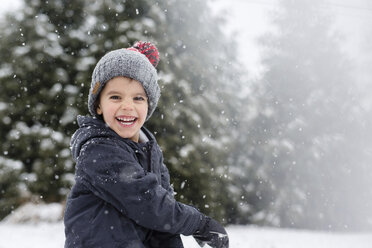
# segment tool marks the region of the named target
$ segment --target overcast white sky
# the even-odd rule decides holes
[[[215,10],[227,15],[228,24],[227,25],[227,32],[231,34],[238,42],[240,55],[238,59],[247,66],[249,73],[249,77],[254,77],[258,76],[262,69],[260,66],[260,50],[256,43],[257,38],[263,34],[269,31],[270,24],[268,16],[268,12],[276,8],[278,0],[217,0],[214,6]]]
[[[1,0],[0,16],[1,14],[2,16],[4,12],[7,11],[14,11],[18,9],[20,5],[20,1],[18,0]]]
[[[226,13],[229,17],[229,29],[234,30],[241,49],[243,61],[248,67],[251,76],[257,76],[262,69],[259,64],[260,56],[260,50],[256,43],[256,39],[262,34],[270,30],[270,22],[268,13],[277,7],[278,0],[217,0],[217,4],[216,9]],[[358,58],[361,62],[360,58],[363,53],[361,35],[366,29],[372,27],[372,1],[366,0],[324,0],[324,6],[331,9],[330,15],[334,16],[336,23],[336,27],[341,34],[345,36],[345,50],[349,53],[351,57]]]

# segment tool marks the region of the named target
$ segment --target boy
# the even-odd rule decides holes
[[[71,144],[72,154],[76,164],[75,183],[67,200],[64,222],[66,239],[65,248],[84,247],[105,247],[152,248],[183,247],[180,234],[193,236],[201,246],[207,244],[212,247],[227,248],[229,243],[226,231],[218,222],[204,215],[194,208],[176,201],[173,196],[173,191],[169,181],[169,173],[163,162],[162,153],[154,137],[142,124],[149,119],[156,107],[160,94],[157,78],[156,66],[159,60],[159,55],[156,47],[147,42],[137,42],[132,48],[115,50],[102,57],[94,69],[88,101],[89,111],[94,117],[78,117],[79,128],[72,137]]]

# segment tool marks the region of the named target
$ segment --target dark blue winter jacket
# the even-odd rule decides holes
[[[76,164],[75,184],[72,189],[67,200],[64,219],[66,240],[64,248],[87,247],[99,248],[128,247],[138,248],[151,247],[183,247],[179,234],[190,235],[197,230],[203,215],[193,207],[177,202],[173,196],[173,191],[169,182],[169,173],[163,162],[162,153],[153,135],[143,127],[140,131],[147,137],[148,141],[143,143],[121,138],[101,120],[95,118],[78,116],[78,123],[80,127],[73,136],[71,143],[72,154]]]

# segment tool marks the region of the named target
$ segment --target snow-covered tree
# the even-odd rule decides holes
[[[17,207],[22,203],[22,197],[21,191],[22,191],[20,182],[21,176],[20,174],[23,166],[21,162],[7,159],[0,155],[0,219],[4,218],[6,215]]]
[[[357,229],[364,220],[357,214],[358,204],[364,201],[355,197],[354,189],[360,189],[357,176],[364,166],[360,161],[362,154],[359,150],[362,144],[358,142],[365,128],[360,121],[363,116],[359,107],[355,81],[352,75],[353,68],[351,62],[341,50],[340,37],[333,31],[332,20],[329,16],[330,10],[322,1],[308,1],[282,0],[278,11],[273,14],[273,24],[277,27],[275,31],[262,37],[261,42],[266,49],[263,61],[266,70],[260,82],[263,86],[261,123],[270,123],[265,127],[264,154],[261,165],[266,178],[265,183],[271,185],[270,203],[267,207],[269,219],[275,219],[277,225],[295,227],[345,229]]]
[[[28,192],[48,202],[63,200],[71,185],[74,166],[68,149],[70,137],[77,127],[75,119],[78,114],[87,115],[87,100],[92,70],[100,57],[110,50],[131,46],[136,40],[149,40],[156,44],[160,52],[161,60],[158,67],[162,96],[156,112],[146,125],[154,132],[163,150],[177,193],[176,197],[187,203],[191,203],[219,219],[227,218],[229,208],[234,204],[228,195],[227,159],[229,140],[235,120],[235,93],[239,91],[238,71],[234,56],[234,43],[226,38],[221,29],[221,20],[211,14],[207,2],[195,1],[160,1],[138,0],[134,1],[102,0],[92,2],[80,0],[67,2],[62,0],[50,1],[35,0],[24,4],[19,13],[7,16],[0,29],[0,134],[4,158],[19,161],[23,165],[21,181],[26,184]]]
[[[245,108],[239,108],[245,113],[238,123],[239,135],[235,137],[236,143],[231,158],[233,166],[231,171],[235,201],[241,201],[235,217],[237,222],[276,225],[274,226],[347,230],[371,228],[371,215],[367,210],[371,203],[371,192],[368,188],[368,178],[371,173],[369,166],[371,154],[366,147],[370,147],[368,132],[368,112],[361,107],[354,65],[341,48],[343,39],[335,30],[329,6],[322,1],[298,0],[280,0],[278,9],[272,12],[273,30],[259,39],[263,49],[262,60],[265,70],[262,77],[253,82],[248,93],[251,97],[245,101]]]

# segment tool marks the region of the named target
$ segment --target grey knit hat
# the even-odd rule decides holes
[[[99,116],[96,110],[98,97],[107,82],[111,79],[118,76],[122,76],[134,79],[141,83],[148,97],[148,111],[146,121],[150,118],[156,107],[160,96],[160,89],[157,82],[157,72],[155,68],[159,61],[159,54],[157,48],[149,42],[143,42],[139,41],[133,47],[115,50],[107,53],[99,60],[93,72],[91,85],[88,100],[88,105],[89,111],[93,116],[97,117]]]

